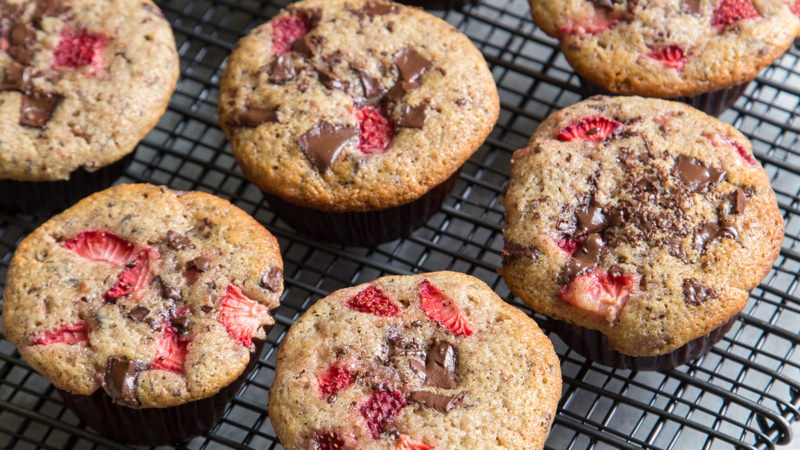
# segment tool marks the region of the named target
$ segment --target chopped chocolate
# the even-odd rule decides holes
[[[427,111],[428,107],[427,103],[424,102],[415,107],[407,105],[403,115],[398,122],[398,126],[402,127],[422,129],[424,125],[427,117]]]
[[[369,1],[361,10],[356,13],[360,16],[365,15],[371,17],[384,15],[393,14],[397,13],[398,9],[396,5],[390,3],[386,3],[375,1]]]
[[[332,72],[322,67],[315,67],[318,73],[320,82],[330,90],[344,90],[344,85],[342,81]]]
[[[295,60],[295,54],[290,52],[279,56],[274,63],[272,68],[272,72],[269,78],[271,83],[280,85],[295,78],[296,77]]]
[[[309,87],[309,85],[307,81],[306,80],[302,80],[297,83],[298,92],[305,93]]]
[[[712,241],[723,238],[734,239],[738,238],[738,231],[733,223],[725,220],[724,219],[720,227],[720,224],[710,222],[703,225],[695,236],[695,243],[698,248],[704,248]]]
[[[397,103],[408,93],[419,87],[419,83],[415,82],[407,82],[401,80],[390,89],[386,94],[384,98],[388,103]]]
[[[417,359],[409,359],[409,363],[412,370],[417,376],[423,380],[426,380],[427,374],[425,364],[421,361]]]
[[[210,258],[203,256],[201,256],[187,262],[187,269],[196,270],[200,272],[204,272],[210,270]]]
[[[322,58],[324,62],[330,65],[336,64],[344,60],[346,56],[341,50],[336,50],[335,52],[325,55]]]
[[[315,27],[321,21],[323,14],[322,8],[317,7],[313,8],[302,8],[291,6],[288,9],[294,13],[298,14],[300,16],[313,27]]]
[[[62,97],[56,94],[34,92],[31,94],[23,94],[20,106],[20,116],[19,121],[20,125],[43,129],[45,128],[51,119],[54,111]]]
[[[698,16],[702,14],[702,10],[703,0],[681,0],[681,10],[687,14],[698,15]]]
[[[712,186],[725,179],[726,171],[706,166],[695,158],[684,155],[678,157],[675,167],[675,174],[682,182],[688,186],[690,191],[695,192],[700,192],[704,190],[709,186]]]
[[[409,47],[395,54],[394,61],[395,65],[399,68],[401,79],[408,82],[415,82],[434,64]]]
[[[706,301],[710,299],[718,298],[720,294],[714,289],[706,287],[700,282],[694,279],[684,279],[683,284],[683,290],[685,302],[694,306],[698,306]]]
[[[747,202],[747,198],[743,190],[738,188],[734,194],[733,203],[733,208],[734,212],[738,215],[742,215],[745,213]]]
[[[308,58],[312,58],[318,54],[319,47],[326,42],[326,38],[316,35],[307,34],[304,36],[294,41],[293,46],[294,51]]]
[[[164,282],[160,276],[156,276],[153,281],[160,285],[160,294],[163,298],[172,300],[177,301],[182,299],[182,295],[180,289],[175,288]]]
[[[113,402],[135,407],[140,405],[136,392],[136,381],[141,368],[141,362],[134,360],[129,360],[112,356],[108,358],[107,370],[105,376],[105,387]]]
[[[606,227],[605,216],[602,211],[602,206],[597,204],[593,204],[584,211],[578,212],[576,214],[577,222],[576,235],[582,235],[596,233],[603,231]]]
[[[500,253],[503,260],[503,265],[509,265],[520,259],[526,258],[529,259],[535,259],[538,257],[539,251],[535,246],[521,246],[510,242],[506,242],[505,247]]]
[[[181,234],[171,230],[170,229],[167,233],[168,246],[174,250],[194,249],[196,247],[189,238]]]
[[[681,240],[675,237],[671,237],[666,240],[666,245],[668,250],[671,255],[676,257],[684,261],[688,259],[682,247]]]
[[[190,324],[190,319],[189,315],[184,315],[179,317],[175,317],[170,320],[171,325],[180,333],[183,334],[187,332]]]
[[[448,342],[436,339],[428,352],[426,359],[426,380],[424,385],[434,387],[446,389],[454,389],[458,387],[456,379],[456,356],[454,347]]]
[[[227,119],[226,123],[231,126],[243,126],[253,128],[265,123],[280,123],[280,113],[277,108],[271,109],[250,109],[238,108],[232,112],[231,116]]]
[[[323,120],[299,138],[298,145],[309,160],[322,173],[328,171],[336,160],[344,147],[351,141],[358,137],[359,133],[357,129],[341,125],[335,125]]]
[[[33,19],[34,23],[38,25],[41,29],[41,20],[45,17],[58,17],[67,9],[62,7],[61,0],[37,0],[37,7],[34,13]]]
[[[586,271],[597,266],[605,244],[599,234],[595,233],[589,235],[583,242],[580,248],[577,249],[573,257],[566,266],[562,275],[562,282],[566,282]]]
[[[128,313],[127,317],[131,319],[136,322],[142,322],[151,311],[145,306],[140,305],[135,307]]]
[[[11,31],[10,36],[10,46],[7,51],[9,55],[24,65],[31,65],[34,53],[31,48],[36,41],[36,30],[33,25],[29,23],[15,25]]]
[[[32,90],[31,75],[32,67],[24,67],[13,63],[7,67],[4,81],[2,85],[0,85],[0,91],[18,91],[26,94],[30,94]]]
[[[358,73],[364,88],[365,98],[371,98],[379,96],[385,91],[385,88],[379,79],[372,76],[367,69],[351,62],[350,67]]]
[[[283,270],[276,266],[271,266],[263,275],[260,282],[263,287],[273,292],[277,292],[281,288],[283,281]]]
[[[463,391],[452,397],[437,394],[427,391],[414,391],[409,395],[408,400],[412,402],[416,402],[421,404],[424,406],[436,409],[445,414],[457,406],[463,406],[464,400],[467,394],[467,391]]]
[[[622,225],[626,222],[625,218],[625,214],[623,210],[615,210],[610,213],[609,219],[609,223],[611,226],[618,227]]]
[[[206,314],[210,313],[214,308],[211,306],[207,305],[203,305],[201,308],[201,311]]]

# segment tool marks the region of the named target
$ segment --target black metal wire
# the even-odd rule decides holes
[[[501,118],[484,146],[466,164],[455,191],[440,214],[410,238],[369,249],[331,246],[300,236],[275,217],[262,200],[260,192],[243,177],[217,124],[216,107],[222,65],[238,39],[285,7],[289,0],[167,0],[159,2],[174,28],[181,59],[182,77],[167,114],[137,150],[136,158],[123,181],[165,184],[177,189],[206,191],[230,200],[257,218],[278,238],[285,261],[286,291],[259,367],[230,407],[223,422],[210,435],[189,441],[179,448],[281,449],[267,416],[267,396],[274,374],[274,352],[289,326],[312,304],[332,291],[386,275],[441,270],[458,270],[482,279],[512,304],[532,313],[512,295],[496,272],[501,260],[503,211],[499,199],[502,185],[508,180],[510,153],[523,146],[540,121],[550,114],[581,99],[577,79],[553,40],[534,27],[526,0],[487,0],[472,8],[439,15],[471,37],[492,68],[501,96]],[[746,309],[727,337],[705,357],[666,373],[638,373],[591,365],[552,335],[563,364],[564,392],[547,449],[765,449],[791,442],[791,422],[800,419],[800,295],[796,294],[800,264],[800,154],[800,52],[793,50],[759,75],[744,97],[722,118],[740,129],[754,143],[755,153],[770,176],[788,227],[781,254],[769,276],[753,291]],[[80,449],[100,447],[125,448],[96,434],[66,409],[50,383],[29,368],[9,342],[0,338],[0,449]],[[20,240],[47,218],[0,215],[0,280],[5,280],[10,259]],[[531,315],[546,329],[542,316]]]

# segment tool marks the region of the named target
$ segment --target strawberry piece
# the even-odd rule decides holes
[[[317,433],[315,437],[316,446],[316,450],[342,450],[345,444],[344,440],[338,431],[325,431],[327,432]]]
[[[387,295],[381,290],[373,286],[368,287],[346,302],[346,306],[351,309],[364,313],[368,313],[383,317],[402,317],[403,313],[399,306]]]
[[[256,335],[264,320],[268,312],[266,307],[244,295],[240,288],[230,283],[227,287],[226,296],[222,299],[219,316],[219,320],[226,328],[231,337],[246,347],[250,347],[252,342],[252,338]]]
[[[352,384],[354,377],[350,372],[336,364],[333,364],[326,373],[318,377],[318,385],[322,398],[335,394],[340,391],[348,388]]]
[[[448,297],[434,286],[426,279],[420,285],[420,290],[421,306],[423,310],[429,318],[446,327],[456,336],[463,335],[470,336],[474,333],[469,323],[453,300]]]
[[[715,147],[726,146],[733,146],[741,157],[748,165],[752,166],[756,165],[757,162],[751,154],[740,144],[734,140],[728,137],[718,134],[714,134],[716,135],[711,136],[712,143]]]
[[[559,141],[572,141],[577,140],[598,143],[603,141],[623,124],[602,116],[592,116],[570,124],[560,131],[557,137]]]
[[[793,6],[790,7],[792,12],[796,15],[799,16],[800,16],[800,0],[796,0]]]
[[[406,435],[400,434],[399,441],[395,449],[396,450],[435,450],[437,447],[428,445],[410,438]]]
[[[278,55],[282,55],[292,50],[292,45],[297,39],[301,38],[311,31],[311,24],[299,17],[295,16],[289,16],[276,20],[273,24],[273,43],[274,47],[273,54]]]
[[[591,272],[577,277],[559,290],[558,295],[564,302],[589,312],[600,316],[612,323],[617,320],[628,299],[636,281],[636,275],[616,275],[597,269]]]
[[[733,26],[740,21],[748,19],[753,19],[759,17],[759,13],[755,8],[751,0],[721,0],[713,13],[711,25],[721,31]]]
[[[77,31],[64,29],[61,34],[61,38],[54,54],[54,65],[56,68],[61,67],[67,67],[73,69],[86,65],[92,65],[91,73],[96,73],[102,69],[104,61],[103,54],[103,50],[105,43],[105,36],[98,34],[91,34],[84,31]]]
[[[581,245],[580,240],[576,239],[571,239],[565,238],[557,243],[558,247],[560,248],[570,256],[573,256],[574,254]]]
[[[562,34],[569,35],[583,33],[581,34],[595,35],[611,29],[620,22],[620,18],[613,18],[603,13],[599,13],[588,19],[580,20],[576,22],[570,21],[558,28]]]
[[[356,109],[355,116],[359,123],[360,133],[360,138],[358,148],[364,155],[383,154],[395,135],[395,125],[385,117],[377,107],[370,106]]]
[[[75,253],[84,258],[94,261],[106,262],[115,266],[121,266],[133,258],[137,248],[131,243],[111,233],[103,231],[87,231],[81,233],[65,242],[62,247]]]
[[[61,327],[54,331],[45,331],[33,338],[33,345],[47,345],[59,343],[66,344],[78,344],[82,346],[88,345],[89,341],[89,328],[85,321],[80,321],[70,325]]]
[[[671,45],[661,49],[654,49],[646,56],[659,61],[664,65],[682,71],[688,58],[685,53],[682,47],[675,45]]]
[[[156,354],[151,367],[156,370],[163,370],[179,374],[183,372],[183,367],[188,351],[188,346],[189,340],[180,337],[175,328],[169,325],[164,325],[165,332],[156,349]]]
[[[362,415],[365,419],[374,439],[378,439],[384,426],[390,425],[394,422],[394,418],[398,415],[401,409],[407,405],[405,396],[401,391],[384,389],[382,390],[374,391],[368,400],[361,406],[360,410]]]
[[[152,280],[152,276],[150,268],[150,262],[160,257],[157,250],[153,249],[143,249],[138,254],[134,260],[126,266],[115,285],[104,294],[104,300],[107,300],[132,294],[149,284]]]

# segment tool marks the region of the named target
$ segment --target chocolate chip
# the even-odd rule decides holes
[[[719,224],[710,222],[703,225],[695,236],[695,245],[699,248],[704,248],[711,242],[715,240],[724,238],[731,239],[736,239],[738,236],[738,231],[734,223],[723,219],[721,226]]]
[[[583,242],[581,246],[575,253],[573,257],[568,263],[561,276],[561,282],[565,283],[577,276],[590,269],[595,267],[599,263],[600,257],[605,246],[605,244],[599,234],[595,233],[589,235]]]
[[[295,60],[293,53],[286,53],[288,54],[281,55],[277,58],[273,65],[271,74],[269,80],[271,83],[280,85],[295,78],[296,77]]]
[[[622,225],[626,222],[625,218],[625,214],[623,210],[614,210],[609,217],[609,224],[615,227],[618,227]]]
[[[365,98],[371,98],[379,96],[385,91],[385,88],[379,79],[372,76],[369,71],[365,68],[352,63],[349,66],[358,73],[364,88]]]
[[[415,82],[434,64],[409,47],[395,54],[394,61],[395,65],[399,68],[401,79],[408,82]]]
[[[415,82],[407,82],[401,80],[396,84],[388,91],[384,97],[385,101],[391,104],[395,104],[399,102],[405,95],[419,87],[419,83]]]
[[[681,10],[686,13],[698,16],[702,14],[702,10],[703,0],[681,0]]]
[[[232,112],[226,123],[231,126],[241,126],[253,128],[265,123],[280,123],[280,113],[277,108],[271,109],[250,109],[238,108]]]
[[[325,38],[321,36],[307,34],[304,36],[294,41],[293,46],[294,51],[308,58],[312,58],[318,54],[319,47],[326,42]]]
[[[330,90],[344,90],[344,85],[341,80],[335,74],[323,67],[314,67],[318,73],[320,82]]]
[[[584,211],[578,212],[576,213],[577,223],[576,234],[581,235],[602,232],[606,227],[605,216],[602,211],[602,207],[598,204],[593,204]]]
[[[109,357],[105,377],[105,385],[109,395],[114,403],[123,404],[136,407],[141,405],[136,394],[136,381],[141,368],[141,363],[135,360],[131,361],[126,359],[115,357]]]
[[[695,192],[700,192],[706,189],[707,186],[712,186],[726,178],[726,171],[705,166],[695,158],[684,155],[678,157],[675,167],[675,174],[684,184],[688,186],[690,191]]]
[[[737,188],[736,192],[734,194],[733,207],[735,214],[739,215],[743,215],[745,213],[747,202],[747,198],[743,190]]]
[[[200,272],[204,272],[209,270],[211,261],[209,257],[201,256],[187,262],[187,269],[196,270]]]
[[[297,83],[298,92],[305,93],[309,87],[309,83],[305,80],[303,80]]]
[[[687,257],[683,249],[681,240],[675,237],[669,237],[666,242],[666,245],[670,254],[682,260],[686,260]]]
[[[8,48],[7,53],[23,65],[31,65],[34,53],[31,47],[36,41],[36,30],[33,25],[29,23],[19,24],[12,28],[9,38],[10,47]]]
[[[195,249],[195,246],[189,238],[181,234],[171,230],[170,229],[167,233],[168,246],[175,250]]]
[[[31,94],[26,94],[22,96],[22,100],[20,106],[20,114],[19,121],[20,125],[43,129],[45,128],[51,119],[54,111],[62,97],[56,94],[34,92]]]
[[[398,12],[398,7],[394,4],[375,1],[370,1],[357,13],[360,17],[363,14],[370,17],[379,16],[390,14],[394,14]]]
[[[422,129],[426,120],[428,107],[427,103],[424,102],[415,107],[407,105],[403,115],[398,122],[398,126],[402,127]]]
[[[41,25],[40,24],[43,17],[57,17],[67,10],[61,6],[61,0],[38,0],[36,9],[33,18],[34,23]]]
[[[420,403],[424,406],[436,409],[445,414],[457,406],[463,406],[464,400],[467,394],[467,391],[463,391],[452,397],[441,395],[426,391],[414,391],[408,397],[409,401]]]
[[[171,286],[164,282],[160,276],[156,276],[153,280],[156,284],[160,286],[160,294],[162,298],[169,299],[175,301],[181,300],[182,296],[180,290]]]
[[[419,360],[415,359],[409,359],[409,363],[412,370],[417,376],[423,380],[427,379],[427,374],[425,364]]]
[[[454,389],[458,387],[456,380],[456,356],[454,347],[448,342],[436,339],[428,352],[426,359],[426,380],[424,385],[446,389]]]
[[[190,319],[189,315],[184,315],[179,317],[175,317],[170,320],[171,325],[179,332],[182,334],[186,333],[190,324]]]
[[[282,287],[283,279],[283,270],[276,266],[271,266],[263,275],[260,282],[262,287],[266,288],[273,292],[277,292]]]
[[[539,253],[538,249],[532,246],[520,246],[510,242],[506,242],[505,247],[500,253],[503,260],[503,265],[510,265],[521,259],[536,259]]]
[[[142,322],[150,312],[150,311],[147,307],[140,305],[135,307],[128,313],[127,317],[136,322]]]
[[[206,314],[211,313],[209,312],[213,311],[213,307],[208,305],[204,305],[201,307],[201,311]]]
[[[344,147],[352,140],[359,136],[359,132],[354,128],[341,125],[335,125],[324,120],[316,125],[298,139],[298,145],[309,160],[321,173],[328,171],[338,157]]]
[[[692,306],[698,306],[706,301],[710,299],[718,298],[719,294],[716,290],[705,286],[700,282],[694,279],[684,279],[683,284],[684,301]]]
[[[310,23],[312,27],[316,27],[318,23],[322,20],[323,14],[323,9],[318,7],[312,8],[302,8],[290,6],[289,10],[299,15],[306,21]]]
[[[13,63],[7,67],[4,81],[2,85],[0,85],[0,91],[18,91],[26,94],[30,94],[32,90],[31,75],[32,67],[24,67]]]

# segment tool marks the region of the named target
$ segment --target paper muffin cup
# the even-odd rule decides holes
[[[713,117],[718,117],[735,104],[735,103],[745,92],[751,82],[747,82],[728,89],[723,89],[702,94],[695,96],[688,96],[669,98],[664,99],[687,104]],[[620,95],[596,85],[584,78],[579,76],[582,94],[587,97],[591,97],[596,95],[615,96]]]
[[[68,180],[52,181],[32,181],[0,180],[0,211],[12,213],[48,213],[59,212],[73,205],[85,197],[110,187],[115,181],[121,177],[134,159],[133,152],[116,162],[92,172],[80,168],[72,172]]]
[[[460,167],[450,178],[435,187],[418,199],[406,204],[381,210],[362,212],[328,212],[293,204],[276,195],[264,192],[264,197],[276,215],[297,231],[315,239],[348,246],[369,247],[409,236],[414,231],[422,226],[438,212],[455,186],[461,171]]]
[[[101,388],[89,396],[72,394],[62,390],[56,389],[68,407],[83,421],[100,434],[106,437],[126,444],[150,446],[176,444],[210,431],[223,417],[228,402],[236,396],[246,379],[255,368],[266,341],[254,338],[255,352],[250,353],[250,360],[243,373],[233,382],[213,396],[172,407],[135,409],[113,403],[111,397]],[[271,325],[264,328],[269,333]]]
[[[546,327],[550,329],[572,349],[584,357],[592,361],[608,367],[638,371],[664,371],[673,369],[708,353],[715,344],[719,342],[732,327],[738,318],[738,314],[731,320],[707,334],[691,341],[670,353],[658,356],[648,357],[637,357],[624,354],[610,348],[608,339],[602,332],[570,324],[566,322],[548,317]]]
[[[469,5],[475,5],[479,4],[479,0],[394,0],[398,3],[411,6],[416,6],[431,10],[440,10],[459,9]]]

